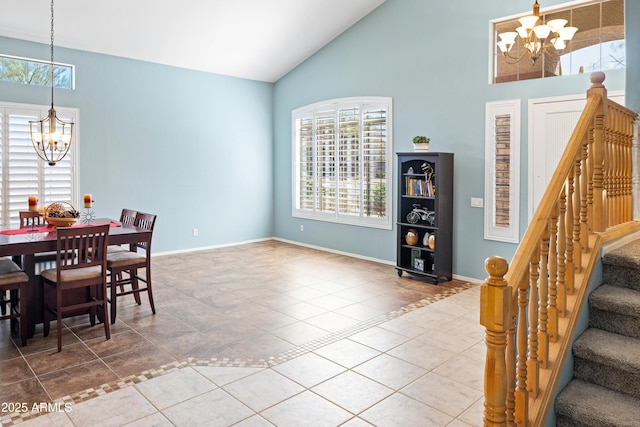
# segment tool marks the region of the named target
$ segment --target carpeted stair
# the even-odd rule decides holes
[[[573,347],[574,365],[574,378],[558,395],[555,404],[557,426],[630,426],[640,427],[640,239],[613,251],[603,257],[603,284],[589,296],[589,327],[575,342]]]

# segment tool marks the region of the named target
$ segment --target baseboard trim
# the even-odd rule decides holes
[[[315,245],[312,245],[286,239],[274,237],[267,238],[257,239],[225,244],[171,251],[161,252],[152,254],[152,257],[168,255],[183,254],[193,252],[243,245],[246,244],[273,240],[294,245],[350,257],[375,262],[381,264],[392,266],[395,266],[395,262],[390,261],[337,250]],[[485,280],[452,274],[452,278],[456,280],[479,284],[482,284]]]

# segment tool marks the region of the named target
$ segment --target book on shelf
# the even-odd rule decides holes
[[[423,179],[420,179],[412,177],[406,177],[406,185],[405,183],[406,191],[406,195],[411,196],[435,197],[435,187],[431,180],[427,181]]]

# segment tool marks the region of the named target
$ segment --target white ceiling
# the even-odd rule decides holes
[[[209,72],[268,82],[276,81],[384,2],[384,0],[105,0],[55,0],[54,39],[55,45]],[[50,44],[50,0],[0,0],[0,35],[9,37]]]

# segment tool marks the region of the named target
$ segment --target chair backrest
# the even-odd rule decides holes
[[[41,226],[45,225],[45,221],[43,216],[37,211],[19,211],[20,223],[20,228],[36,226]]]
[[[130,209],[123,208],[121,213],[120,220],[121,224],[133,225],[135,222],[136,217],[138,212]]]
[[[87,267],[98,266],[102,267],[103,274],[106,274],[106,255],[108,242],[109,224],[103,225],[86,226],[69,228],[57,228],[57,245],[56,264],[59,276],[61,271]]]
[[[152,231],[151,236],[152,236],[155,223],[156,219],[156,215],[140,212],[138,212],[134,224],[136,227]],[[149,255],[151,242],[151,237],[149,237],[148,241],[141,241],[136,244],[137,247],[145,250]]]

